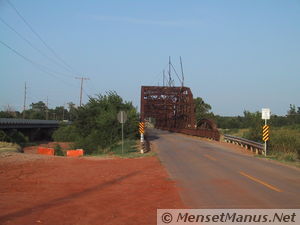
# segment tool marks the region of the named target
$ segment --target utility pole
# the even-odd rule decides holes
[[[23,119],[25,119],[26,102],[27,94],[27,90],[26,81],[25,84],[24,93],[24,97],[23,112]]]
[[[80,79],[81,81],[80,96],[80,108],[82,105],[82,98],[83,84],[83,80],[89,80],[89,78],[83,77],[75,77],[75,79]]]
[[[163,70],[163,86],[165,86],[165,70]]]
[[[171,86],[171,58],[169,55],[169,72],[168,70],[169,78],[169,83],[168,81],[170,88]]]
[[[48,120],[48,97],[47,95],[46,106],[46,120]]]
[[[64,122],[64,117],[65,111],[64,110],[65,102],[63,105],[63,112],[62,119]]]

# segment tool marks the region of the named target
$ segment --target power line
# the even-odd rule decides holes
[[[92,95],[90,95],[86,92],[84,88],[83,87],[83,92],[86,96],[88,98],[92,97],[90,96]]]
[[[172,66],[173,70],[175,73],[181,84],[182,84],[182,81],[179,76],[172,63],[171,64],[171,68]]]
[[[184,85],[184,78],[183,65],[181,55],[180,58],[180,63],[181,67],[182,81],[182,88]]]
[[[64,81],[59,77],[53,74],[58,73],[56,72],[52,72],[50,71],[52,70],[47,67],[32,60],[20,53],[16,50],[8,45],[2,41],[0,39],[0,43],[7,48],[16,54],[20,57],[24,59],[26,61],[30,63],[45,73],[47,73],[47,74],[60,80],[67,84],[65,81]]]
[[[86,93],[86,95],[89,97],[92,95],[87,93],[93,93],[95,89],[93,85],[93,83],[87,83],[86,88],[82,90]],[[85,89],[87,89],[87,92],[85,92]]]
[[[30,46],[43,56],[47,58],[49,60],[62,68],[64,68],[66,71],[66,68],[60,64],[52,58],[50,57],[38,48],[34,46],[32,42],[31,42],[23,36],[15,29],[7,23],[4,19],[0,17],[0,21],[4,24],[10,29],[14,32],[23,40]],[[61,73],[62,74],[65,76],[72,77],[73,77],[73,76]],[[71,71],[67,69],[67,72],[68,71],[70,72]]]
[[[161,77],[161,73],[160,71],[157,75],[156,73],[156,76],[153,76],[151,80],[152,81],[148,83],[150,84],[153,85],[151,84],[156,84],[158,79],[159,81]],[[168,64],[166,64],[164,68],[163,66],[163,70],[167,70]]]
[[[28,61],[32,64],[33,64],[41,69],[42,68],[43,68],[43,72],[45,72],[49,74],[50,73],[59,74],[63,75],[65,74],[56,71],[44,65],[38,63],[30,59],[19,52],[4,42],[0,40],[0,43],[12,51],[16,54],[18,55],[27,61]],[[57,78],[59,77],[54,76]]]
[[[54,49],[49,46],[43,39],[33,28],[21,14],[13,4],[8,0],[6,0],[7,2],[16,13],[22,20],[27,26],[44,45],[49,51],[51,51],[54,56],[59,60],[60,60],[65,67],[72,72],[76,74],[74,69],[63,60],[54,50]]]

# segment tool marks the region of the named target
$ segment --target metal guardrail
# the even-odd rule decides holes
[[[0,118],[0,129],[9,129],[28,128],[55,128],[59,126],[59,121],[53,120],[43,120],[27,119],[23,119],[5,118]]]
[[[234,136],[224,134],[224,141],[230,143],[236,144],[246,148],[253,152],[255,152],[257,154],[262,154],[262,153],[264,150],[264,145],[261,143],[253,141],[247,139]]]

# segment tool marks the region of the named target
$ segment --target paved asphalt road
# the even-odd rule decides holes
[[[194,137],[153,129],[148,129],[149,136],[157,148],[158,155],[163,164],[167,169],[170,175],[178,184],[181,190],[181,196],[186,205],[191,208],[300,208],[300,169],[290,167],[265,160],[256,158],[252,156],[218,143],[202,140]]]

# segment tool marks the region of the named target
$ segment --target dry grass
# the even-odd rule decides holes
[[[243,137],[245,133],[246,133],[250,130],[248,129],[220,129],[220,131],[223,135],[224,134],[230,135],[238,137]]]
[[[18,145],[13,143],[5,142],[0,142],[0,153],[3,152],[14,151],[16,152],[21,150],[21,147]]]
[[[295,126],[277,127],[270,127],[270,132],[269,151],[270,157],[276,159],[280,161],[299,162],[300,158],[299,153],[300,155],[300,126],[294,125]],[[231,135],[239,137],[244,137],[244,134],[250,130],[248,129],[222,129],[222,133]]]
[[[284,127],[280,128],[276,128],[271,130],[270,135],[270,146],[272,153],[276,156],[281,160],[290,161],[298,161],[300,158],[300,129],[292,129],[288,127]]]

